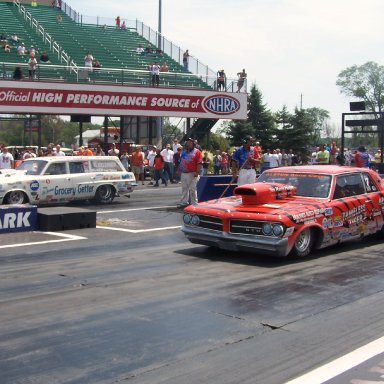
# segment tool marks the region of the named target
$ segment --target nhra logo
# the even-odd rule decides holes
[[[238,100],[230,96],[226,95],[215,95],[211,96],[204,100],[204,107],[210,112],[220,115],[228,115],[234,113],[240,109],[240,104]]]
[[[30,187],[31,191],[37,191],[39,188],[39,183],[36,179],[34,182],[33,180],[30,184]]]

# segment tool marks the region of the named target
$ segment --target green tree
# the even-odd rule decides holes
[[[277,147],[284,149],[288,149],[292,147],[290,141],[290,137],[292,136],[291,132],[293,127],[292,128],[291,122],[292,116],[289,112],[285,104],[282,109],[276,112],[274,116],[277,127],[276,135],[277,137]]]
[[[354,65],[345,69],[338,75],[336,84],[345,95],[364,100],[366,104],[366,108],[370,111],[375,112],[382,112],[384,100],[384,66],[378,64],[374,62],[368,62],[360,66]]]
[[[314,125],[313,116],[304,109],[300,109],[296,108],[294,113],[291,117],[290,122],[291,127],[287,136],[287,144],[289,144],[289,148],[292,148],[296,153],[300,153],[304,164],[306,163],[309,150],[309,146],[313,143],[314,129],[315,129]]]
[[[314,144],[319,143],[322,136],[329,137],[329,133],[330,129],[329,120],[330,116],[328,111],[316,107],[304,109],[306,114],[307,114],[312,123],[313,134],[311,143]]]

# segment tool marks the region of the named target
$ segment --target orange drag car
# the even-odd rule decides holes
[[[188,206],[184,210],[182,230],[190,242],[235,251],[243,251],[283,256],[292,255],[302,257],[307,256],[313,250],[376,233],[384,234],[384,180],[375,172],[368,169],[336,166],[312,165],[270,169],[262,174],[255,183],[236,187],[233,196]]]

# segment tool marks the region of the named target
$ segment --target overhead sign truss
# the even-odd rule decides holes
[[[92,115],[135,116],[172,117],[184,117],[216,119],[247,119],[247,93],[235,93],[219,92],[211,90],[146,87],[130,87],[110,85],[103,85],[22,81],[13,81],[5,80],[0,82],[0,113],[23,113],[72,115],[79,114]]]

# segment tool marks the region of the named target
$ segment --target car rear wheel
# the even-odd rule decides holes
[[[292,255],[299,257],[304,257],[308,255],[311,251],[313,247],[314,239],[313,232],[311,228],[306,228],[300,232],[295,241],[292,251]]]
[[[113,186],[109,185],[102,185],[100,186],[99,186],[96,192],[94,199],[95,202],[101,204],[107,204],[111,203],[114,199],[115,195],[115,190]]]
[[[4,200],[5,204],[12,205],[23,204],[27,203],[28,199],[25,193],[21,191],[11,191],[5,196]]]

